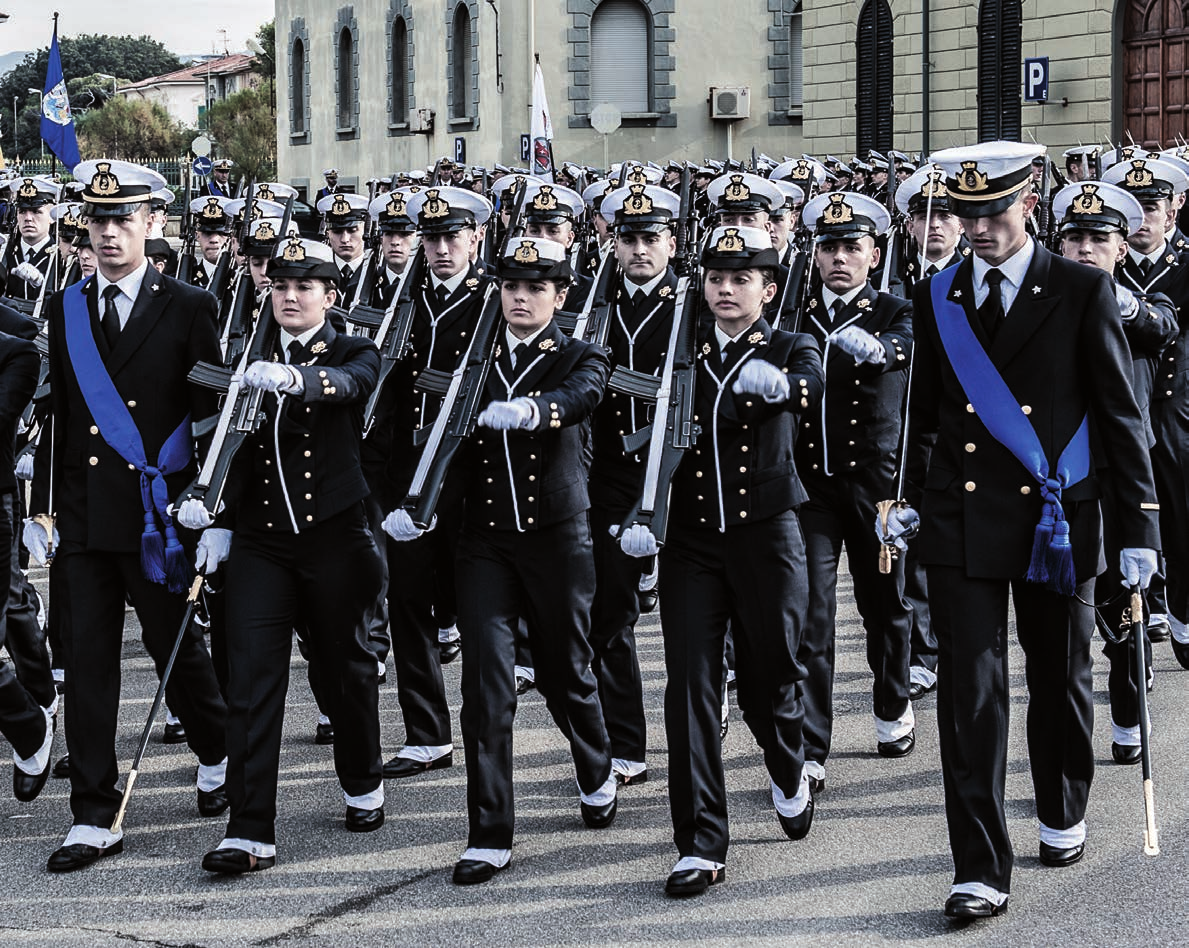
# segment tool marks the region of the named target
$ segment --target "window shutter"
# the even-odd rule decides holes
[[[593,107],[605,102],[617,105],[625,113],[644,113],[650,111],[649,80],[649,22],[644,8],[635,0],[605,0],[596,8],[591,20],[591,81],[590,100]]]
[[[1001,139],[1018,140],[1021,134],[1021,100],[1022,12],[1020,0],[982,0],[979,15],[979,90],[978,113],[980,142]]]
[[[799,3],[790,17],[789,28],[789,81],[790,107],[796,108],[803,106],[803,50],[802,27],[802,7]]]
[[[892,147],[893,116],[892,84],[894,68],[891,12],[886,0],[867,0],[860,12],[856,44],[857,67],[856,102],[856,124],[857,152],[861,155],[873,149],[885,152]]]

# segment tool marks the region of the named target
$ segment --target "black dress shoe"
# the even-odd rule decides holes
[[[1141,747],[1136,745],[1124,745],[1116,742],[1112,742],[1111,749],[1114,762],[1121,765],[1133,765],[1141,762],[1142,752]]]
[[[1183,669],[1189,670],[1189,643],[1181,643],[1174,637],[1170,637],[1170,642],[1176,659]]]
[[[44,787],[50,775],[51,766],[48,759],[46,765],[39,773],[30,775],[13,766],[13,791],[15,799],[21,802],[30,802],[36,799]]]
[[[507,868],[510,863],[498,867],[482,860],[462,859],[456,863],[453,872],[453,882],[457,885],[469,885],[487,882],[497,873]]]
[[[918,682],[911,682],[908,689],[908,695],[911,701],[915,701],[936,690],[936,680],[932,684],[928,685]]]
[[[726,740],[729,730],[729,718],[722,720],[720,726],[720,743]]]
[[[535,681],[524,676],[516,675],[516,694],[520,696],[535,688]]]
[[[946,901],[944,911],[946,916],[950,918],[970,920],[979,918],[994,917],[1006,914],[1008,902],[997,905],[985,898],[964,893],[957,893],[951,895]]]
[[[880,756],[892,759],[906,757],[913,751],[915,744],[915,729],[904,736],[894,741],[882,742],[877,742],[877,751]]]
[[[693,869],[671,873],[665,884],[665,893],[670,896],[680,898],[696,896],[705,892],[710,886],[715,885],[725,880],[725,867],[717,870]]]
[[[602,829],[610,826],[614,821],[617,811],[618,798],[617,797],[608,804],[601,806],[593,806],[581,801],[580,808],[583,821],[588,828],[595,829]]]
[[[123,843],[121,839],[104,848],[83,844],[75,844],[61,847],[52,853],[47,863],[47,871],[59,873],[74,871],[88,866],[102,858],[121,853],[123,849]]]
[[[637,774],[631,775],[616,772],[615,777],[617,784],[624,786],[640,784],[644,783],[648,781],[648,771],[645,770]]]
[[[803,839],[807,836],[811,826],[815,807],[813,796],[811,789],[809,801],[802,813],[792,817],[787,817],[777,813],[780,825],[788,838],[795,841]]]
[[[346,809],[345,826],[348,831],[360,833],[373,831],[379,829],[384,824],[384,811],[382,806],[374,809],[364,809],[348,805]]]
[[[452,752],[428,762],[395,756],[383,765],[383,778],[401,778],[414,776],[432,770],[448,768],[452,766]]]
[[[162,744],[182,744],[187,742],[187,736],[184,728],[181,723],[167,723],[165,725],[162,740]]]
[[[441,665],[447,665],[457,659],[461,652],[461,644],[460,640],[456,639],[448,642],[439,642],[439,656]]]
[[[316,727],[314,743],[318,745],[329,745],[334,743],[334,728],[332,723],[319,723]]]
[[[1085,842],[1066,848],[1056,847],[1040,842],[1039,858],[1042,864],[1049,867],[1064,867],[1072,865],[1081,860],[1084,854],[1085,848]]]
[[[1171,635],[1171,627],[1166,617],[1149,622],[1147,626],[1147,634],[1151,642],[1160,642],[1168,640]]]
[[[648,614],[653,612],[656,608],[658,601],[658,593],[655,587],[650,590],[638,592],[639,611],[643,614]]]
[[[70,776],[70,758],[68,754],[61,757],[52,769],[52,776],[56,779],[68,779]]]
[[[205,817],[215,817],[226,811],[229,805],[226,783],[210,791],[197,790],[197,805],[200,816]]]
[[[202,868],[209,872],[223,874],[240,874],[272,868],[275,864],[275,856],[259,857],[239,849],[229,848],[221,848],[209,852],[203,857]]]
[[[809,786],[811,794],[815,796],[823,792],[826,787],[826,781],[824,777],[819,778],[810,776],[809,781]]]

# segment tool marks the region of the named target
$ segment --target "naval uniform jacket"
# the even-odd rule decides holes
[[[1118,475],[1099,481],[1094,471],[1105,466],[1092,454],[1089,476],[1062,492],[1079,583],[1098,573],[1100,542],[1098,499],[1103,491],[1111,492],[1119,518],[1121,547],[1159,548],[1156,501],[1145,433],[1131,385],[1131,359],[1108,274],[1059,257],[1037,245],[1026,277],[992,344],[988,340],[975,310],[971,260],[960,264],[948,297],[962,307],[978,338],[1036,432],[1052,466],[1087,414],[1090,418],[1092,446],[1100,446]],[[963,568],[971,578],[1014,580],[1025,576],[1042,504],[1037,483],[1008,449],[994,439],[973,410],[940,342],[928,280],[914,291],[915,360],[910,425],[924,436],[938,435],[926,473],[919,444],[914,436],[908,466],[911,504],[921,512],[921,531],[916,543],[922,564]]]
[[[1162,293],[1137,294],[1138,311],[1132,317],[1123,319],[1123,328],[1132,357],[1132,385],[1143,419],[1149,447],[1156,444],[1150,418],[1150,410],[1156,379],[1160,369],[1162,355],[1177,341],[1179,331],[1175,304]],[[1168,398],[1171,393],[1166,392],[1160,397]]]
[[[826,377],[824,393],[814,411],[805,414],[797,444],[798,469],[807,474],[832,476],[852,474],[882,465],[888,477],[893,473],[902,429],[902,406],[913,344],[912,307],[908,302],[889,294],[881,294],[868,283],[831,323],[820,289],[808,303],[801,330],[810,334],[821,348]],[[831,333],[851,324],[870,333],[884,347],[885,361],[878,365],[865,362],[856,364],[854,357],[826,340]]]
[[[38,382],[41,360],[36,345],[28,339],[0,331],[0,494],[13,493],[17,488],[14,466],[17,423],[32,398]]]
[[[910,298],[915,284],[926,278],[920,271],[920,257],[916,250],[915,242],[911,245],[912,253],[911,259],[907,259],[903,267],[902,280],[906,293]],[[971,255],[971,247],[961,239],[953,254],[943,262],[934,264],[939,272],[960,263]],[[879,280],[872,278],[872,282],[879,286]]]
[[[590,480],[591,499],[594,504],[625,513],[640,494],[647,450],[629,454],[625,452],[622,437],[644,427],[652,420],[652,404],[625,394],[609,390],[593,417],[593,455]],[[656,376],[663,371],[670,339],[678,279],[670,267],[650,294],[635,302],[630,299],[621,277],[615,292],[607,338],[607,347],[612,365]]]
[[[724,531],[729,527],[764,520],[799,506],[809,499],[798,475],[794,455],[798,418],[817,407],[825,383],[819,351],[811,336],[773,330],[761,317],[721,354],[713,325],[703,326],[698,343],[694,422],[702,428],[696,442],[679,464],[672,484],[671,522],[677,526]],[[791,395],[783,402],[769,405],[760,396],[733,393],[732,387],[741,369],[750,359],[762,359],[787,372]]]
[[[565,335],[553,320],[530,344],[513,369],[505,333],[501,335],[486,383],[483,405],[527,396],[536,403],[540,421],[536,429],[506,431],[478,428],[466,447],[463,464],[466,499],[465,524],[470,529],[529,532],[569,520],[590,507],[583,453],[586,423],[602,397],[609,373],[609,361],[601,348]]]
[[[96,278],[84,289],[95,339],[106,369],[139,430],[149,463],[155,462],[163,444],[188,414],[194,424],[216,413],[216,393],[185,381],[188,373],[199,360],[221,365],[214,296],[161,274],[150,264],[128,320],[110,352],[100,326]],[[83,550],[139,553],[145,518],[138,473],[105,441],[84,399],[67,352],[64,334],[63,293],[58,292],[47,302],[51,407],[53,418],[52,449],[37,452],[31,511],[55,513],[64,552]],[[187,466],[166,478],[170,498],[176,498],[198,473],[198,453]],[[52,461],[52,510],[49,505]]]
[[[11,271],[23,262],[31,262],[41,273],[43,277],[47,275],[52,253],[56,248],[54,241],[50,240],[36,253],[31,261],[26,261],[24,245],[19,235],[13,235],[5,248],[0,269],[0,284],[3,288],[3,295],[13,299],[36,301],[41,296],[41,288],[30,284],[20,277],[13,275]]]
[[[1161,294],[1171,300],[1177,312],[1180,331],[1177,337],[1161,354],[1152,389],[1151,402],[1159,403],[1171,398],[1180,401],[1189,400],[1189,334],[1185,331],[1189,322],[1189,307],[1189,264],[1183,263],[1167,242],[1163,253],[1147,275],[1143,274],[1129,253],[1115,272],[1121,284],[1141,296]]]
[[[231,527],[273,533],[300,533],[359,503],[369,492],[359,461],[364,407],[378,377],[380,357],[374,343],[365,338],[342,335],[327,321],[290,363],[301,375],[304,385],[301,395],[264,394],[262,405],[266,418],[256,435],[242,446],[234,461],[226,492]]]

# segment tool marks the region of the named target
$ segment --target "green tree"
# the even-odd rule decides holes
[[[242,91],[212,105],[206,114],[211,135],[217,144],[218,154],[234,161],[241,175],[261,181],[272,180],[276,167],[276,117],[272,105],[273,90],[271,81],[265,81],[256,88]]]
[[[180,69],[182,63],[160,43],[146,36],[137,37],[84,34],[76,37],[59,39],[63,69],[73,106],[85,109],[102,105],[110,95],[111,80],[98,80],[95,75],[100,73],[118,77],[122,81],[136,81]],[[39,153],[39,122],[36,118],[41,104],[27,92],[28,88],[42,89],[44,83],[49,51],[48,46],[32,53],[0,79],[0,116],[7,131],[12,128],[14,95],[17,101],[17,138],[16,155],[30,156]],[[76,103],[74,79],[91,78],[91,83],[78,91],[82,99]],[[4,143],[6,156],[12,146],[11,130]],[[34,120],[27,120],[25,112],[33,113]],[[89,95],[84,94],[86,90],[95,90]]]
[[[117,97],[104,107],[90,110],[76,122],[80,150],[84,155],[126,159],[176,157],[187,149],[188,134],[160,104]]]

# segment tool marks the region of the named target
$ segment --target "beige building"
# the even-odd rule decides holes
[[[468,164],[521,164],[522,137],[529,133],[532,52],[540,56],[554,130],[554,158],[602,166],[605,157],[668,158],[749,157],[752,149],[777,157],[805,152],[846,156],[871,149],[912,151],[939,148],[997,137],[1034,137],[1053,148],[1119,140],[1129,129],[1138,141],[1170,143],[1182,134],[1187,82],[1172,64],[1188,64],[1189,31],[1180,0],[740,0],[725,4],[700,0],[276,0],[280,178],[316,190],[322,168],[336,166],[348,187],[376,174],[426,165],[461,148]],[[1042,103],[1023,102],[1023,60],[1032,56],[1048,59],[1048,100]],[[618,108],[622,125],[605,138],[591,126],[592,113],[606,102]],[[928,10],[928,108],[925,112],[922,23]]]
[[[202,128],[205,111],[211,104],[259,84],[261,78],[252,71],[253,57],[243,54],[233,54],[192,64],[180,70],[121,86],[117,90],[117,94],[129,99],[161,104],[177,122],[188,128]]]

